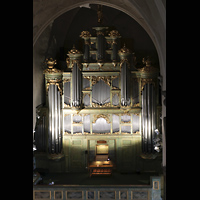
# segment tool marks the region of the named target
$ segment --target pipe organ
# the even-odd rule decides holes
[[[47,67],[44,71],[46,92],[46,105],[45,109],[47,114],[45,119],[46,127],[46,148],[40,148],[46,151],[49,159],[56,160],[63,160],[63,167],[61,171],[78,171],[87,167],[87,163],[93,161],[95,154],[96,145],[99,140],[104,140],[107,142],[109,155],[111,159],[116,165],[118,170],[135,170],[143,165],[141,159],[145,159],[145,155],[155,153],[153,141],[155,129],[159,129],[161,133],[159,116],[160,110],[158,93],[158,82],[159,70],[152,65],[149,57],[142,59],[143,66],[137,66],[134,55],[125,45],[121,48],[121,36],[117,30],[110,30],[106,27],[101,26],[92,28],[97,32],[93,37],[89,31],[82,31],[80,37],[83,41],[83,53],[74,47],[68,52],[66,62],[66,70],[61,70],[55,67],[56,61],[51,58],[46,60]],[[39,131],[36,136],[39,137]]]

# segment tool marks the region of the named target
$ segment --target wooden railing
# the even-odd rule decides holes
[[[86,200],[90,199],[97,200],[110,200],[114,199],[117,200],[121,199],[132,200],[161,200],[161,177],[157,176],[158,177],[151,177],[150,185],[50,185],[39,185],[33,186],[33,200],[70,200],[68,199],[75,200]]]

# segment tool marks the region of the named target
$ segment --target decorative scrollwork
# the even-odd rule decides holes
[[[94,115],[93,118],[93,122],[91,123],[95,123],[97,119],[102,118],[104,118],[108,124],[109,123],[110,123],[109,115],[100,114],[98,115]]]
[[[155,86],[156,79],[148,78],[142,78],[141,81],[141,93],[143,90],[145,85],[149,83],[149,84],[153,84]]]
[[[47,93],[48,91],[49,85],[57,85],[59,92],[60,90],[60,95],[62,96],[63,89],[61,88],[63,87],[62,84],[62,79],[47,79],[46,90]]]
[[[92,107],[99,108],[103,107],[101,108],[110,107],[111,105],[110,101],[109,103],[101,104],[103,105],[96,103],[92,102]]]
[[[96,84],[97,82],[101,80],[105,82],[103,83],[105,83],[109,86],[111,86],[111,77],[109,76],[92,76],[92,86]]]

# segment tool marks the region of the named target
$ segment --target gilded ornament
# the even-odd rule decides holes
[[[72,71],[75,63],[76,63],[80,71],[82,71],[82,63],[81,65],[80,60],[76,59],[74,59],[71,61],[71,65]]]
[[[120,71],[121,69],[123,64],[125,61],[128,65],[129,70],[130,68],[130,64],[128,60],[129,59],[122,59],[120,62]]]
[[[118,31],[117,30],[113,30],[109,32],[111,33],[107,34],[111,37],[120,37],[120,35]]]
[[[45,61],[45,63],[49,69],[53,69],[51,68],[55,67],[53,66],[57,64],[57,61],[52,58],[47,59],[49,58],[47,58]]]
[[[57,86],[59,91],[60,91],[60,95],[62,96],[62,91],[63,93],[62,88],[62,79],[47,79],[46,90],[47,93],[48,91],[49,85],[56,85]]]
[[[121,48],[118,52],[119,54],[126,53],[131,53],[129,49],[125,46],[125,42],[123,48]]]
[[[145,85],[149,83],[149,84],[153,84],[155,87],[155,84],[156,80],[151,78],[142,78],[141,81],[141,93],[143,90]]]
[[[148,72],[146,73],[152,72],[156,72],[159,70],[157,68],[152,66],[151,64],[151,60],[149,56],[148,55],[145,59],[145,56],[142,60],[142,63],[146,65],[142,68],[138,69],[139,71],[144,72]]]
[[[91,123],[95,123],[97,119],[102,118],[104,118],[108,124],[109,123],[110,123],[109,115],[100,114],[98,115],[94,115],[93,118],[93,122]]]
[[[69,108],[72,107],[68,104],[64,103],[64,108]]]
[[[82,31],[80,37],[85,38],[91,37],[91,35],[89,31]]]
[[[139,107],[140,105],[140,103],[136,103],[132,106],[135,107]]]
[[[112,106],[111,105],[110,101],[109,103],[106,103],[102,105],[101,105],[97,103],[92,102],[92,107],[99,108],[103,108]]]
[[[56,60],[52,59],[54,58],[48,58],[50,59],[47,58],[44,63],[45,64],[47,65],[47,69],[44,70],[43,73],[59,73],[63,71],[55,68],[54,69],[54,65],[58,64],[57,63]]]
[[[92,86],[96,84],[97,82],[101,80],[105,82],[103,83],[105,83],[109,86],[111,86],[111,77],[109,76],[92,76]]]
[[[80,54],[82,53],[75,48],[75,46],[74,44],[72,48],[69,52],[68,50],[68,54]]]

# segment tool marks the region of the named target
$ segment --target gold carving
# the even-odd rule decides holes
[[[69,108],[72,107],[68,104],[64,103],[64,108]]]
[[[59,73],[63,71],[55,68],[54,69],[54,65],[58,64],[57,63],[55,59],[54,61],[53,58],[48,58],[50,59],[47,58],[44,63],[47,65],[47,69],[44,70],[43,73]]]
[[[93,122],[91,123],[95,123],[98,118],[103,118],[108,122],[106,123],[110,123],[110,120],[108,115],[100,114],[98,115],[94,115],[93,118]]]
[[[92,102],[92,107],[99,108],[103,107],[101,108],[110,107],[111,105],[110,101],[109,103],[104,103],[106,104],[101,105],[97,103]]]
[[[47,79],[46,90],[47,93],[48,91],[49,85],[57,85],[59,92],[60,90],[60,94],[62,97],[62,79]]]
[[[89,31],[82,31],[80,37],[85,38],[91,37],[91,35]]]
[[[113,61],[112,63],[115,68],[117,66],[117,62]]]
[[[149,72],[147,73],[152,72],[156,72],[159,70],[151,65],[151,60],[149,56],[147,56],[147,57],[142,59],[143,64],[144,64],[146,65],[142,68],[138,69],[139,71],[144,72]]]
[[[101,80],[105,82],[108,86],[111,86],[111,77],[109,76],[92,76],[92,86],[96,84],[97,82]]]
[[[104,64],[105,63],[98,62],[99,67],[101,68]]]
[[[66,63],[68,68],[70,67],[70,58],[68,56],[66,59]]]
[[[80,54],[82,53],[75,48],[75,45],[73,45],[72,49],[69,51],[67,52],[70,54]]]
[[[71,65],[72,71],[75,63],[76,63],[80,71],[82,71],[82,63],[81,65],[80,60],[74,59],[71,61]]]
[[[66,131],[65,130],[64,135],[71,135],[71,133]]]
[[[128,65],[129,70],[130,68],[130,64],[128,60],[129,59],[122,59],[120,62],[120,71],[121,69],[123,64],[125,61]]]
[[[117,78],[119,77],[117,76],[111,76],[112,81]]]
[[[131,114],[129,113],[125,114],[121,114],[121,116],[125,116],[126,115],[131,116]]]
[[[53,60],[53,58],[49,58],[48,60],[48,57],[45,61],[45,63],[49,69],[52,69],[54,66],[55,65],[57,64],[56,60]]]
[[[126,132],[121,132],[121,134],[130,134],[132,133]]]
[[[109,132],[105,133],[91,133],[94,135],[110,135],[111,133],[112,132]]]
[[[133,115],[139,116],[141,114],[139,113],[133,113]]]
[[[139,107],[140,104],[138,103],[136,103],[132,106],[135,107]]]
[[[153,84],[155,87],[155,84],[156,80],[151,78],[142,78],[141,81],[141,93],[142,91],[143,90],[145,85],[149,83],[149,84]]]
[[[90,63],[82,63],[84,67],[85,66],[87,69],[89,65],[89,64]]]
[[[131,53],[129,49],[125,46],[125,42],[123,48],[122,48],[118,51],[119,55],[121,53]]]
[[[107,34],[111,37],[119,37],[120,35],[118,31],[117,30],[113,30],[109,32],[111,33]]]
[[[90,76],[84,76],[82,77],[90,81]]]

